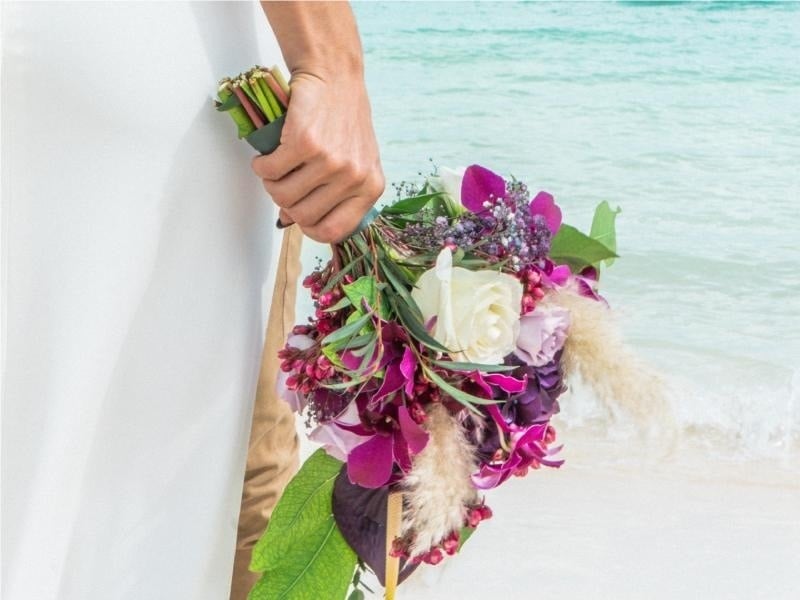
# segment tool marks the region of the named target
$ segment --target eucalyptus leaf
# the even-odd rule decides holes
[[[449,353],[448,349],[430,335],[425,329],[421,322],[408,308],[402,299],[396,299],[393,305],[402,323],[414,338],[433,350],[440,352]]]
[[[479,411],[475,408],[474,404],[483,405],[494,404],[495,401],[475,396],[457,388],[447,382],[434,371],[429,369],[425,369],[425,374],[447,394],[459,402],[472,411],[478,413]]]
[[[327,389],[336,390],[346,390],[366,382],[373,378],[376,375],[372,375],[364,376],[354,378],[347,382],[320,384]]]
[[[602,243],[584,234],[570,225],[562,224],[551,243],[550,256],[555,263],[569,265],[573,272],[579,272],[587,267],[596,265],[604,260],[618,256]]]
[[[514,370],[518,367],[511,365],[490,365],[467,362],[443,361],[437,360],[433,360],[432,363],[447,369],[455,371],[479,371],[484,373],[497,372],[505,372]]]
[[[373,335],[372,340],[368,342],[361,347],[350,351],[354,356],[361,357],[365,356],[373,352],[377,341],[377,337]]]
[[[289,484],[275,509],[265,532],[253,549],[250,570],[262,573],[262,577],[249,593],[248,600],[289,600],[305,598],[343,598],[349,586],[358,558],[339,532],[332,511],[332,497],[334,482],[342,466],[341,462],[329,456],[321,448],[310,457]]]
[[[615,224],[616,217],[622,211],[619,207],[612,209],[607,201],[602,201],[596,208],[591,227],[590,233],[590,237],[600,242],[615,254],[617,250]],[[613,257],[605,260],[604,265],[611,266],[614,261]]]
[[[352,303],[349,297],[343,297],[336,303],[332,306],[324,310],[324,312],[336,312],[345,308],[352,305]]]
[[[345,276],[352,271],[359,262],[363,261],[367,257],[361,256],[355,258],[349,263],[342,268],[342,269],[332,276],[322,290],[322,294],[331,290],[344,279]]]
[[[378,260],[384,274],[398,295],[405,303],[411,313],[419,322],[423,322],[423,317],[416,303],[413,299],[404,281],[405,277],[402,273],[395,270],[395,266],[389,260]]]
[[[355,336],[372,319],[372,314],[369,313],[364,315],[352,322],[329,334],[321,340],[321,345],[324,346]]]

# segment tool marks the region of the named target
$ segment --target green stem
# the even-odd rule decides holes
[[[275,114],[276,118],[283,115],[283,111],[274,94],[267,83],[262,72],[260,76],[256,77],[255,82],[256,80],[259,88],[267,100],[273,113]]]
[[[243,106],[237,106],[227,111],[237,126],[239,138],[244,138],[256,129]],[[218,96],[220,101],[224,102],[234,95],[231,89],[231,85],[229,80],[222,82],[218,90]]]
[[[273,110],[267,97],[264,93],[260,85],[261,79],[254,76],[249,79],[249,83],[258,101],[258,106],[265,115],[268,121],[271,122],[275,120],[277,116]]]
[[[263,127],[265,123],[261,116],[246,94],[241,88],[239,81],[233,84],[232,89],[240,101],[251,121],[256,129]]]
[[[284,108],[288,108],[289,100],[288,93],[284,91],[283,87],[279,83],[271,73],[265,72],[264,76],[267,83],[277,99],[282,104]]]

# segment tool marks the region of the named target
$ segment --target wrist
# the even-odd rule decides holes
[[[299,76],[310,76],[329,83],[342,80],[364,80],[364,65],[360,50],[351,53],[343,52],[334,55],[337,59],[331,60],[331,51],[318,53],[310,52],[302,59],[288,66],[292,78]]]

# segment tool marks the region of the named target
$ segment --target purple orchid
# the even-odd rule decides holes
[[[380,420],[376,420],[371,424],[375,432],[371,438],[351,450],[347,458],[347,474],[351,482],[366,488],[377,488],[387,484],[392,478],[394,463],[398,464],[402,471],[407,472],[411,469],[411,457],[422,451],[427,444],[429,435],[411,417],[406,406],[398,406],[394,418],[388,414],[380,415]]]
[[[465,170],[461,185],[461,201],[463,206],[475,214],[487,211],[483,203],[493,198],[501,198],[505,196],[506,188],[505,180],[500,176],[486,168],[478,165],[471,165]]]
[[[378,325],[381,329],[381,345],[369,361],[368,371],[383,369],[383,376],[376,387],[358,397],[351,403],[355,411],[350,419],[338,418],[328,427],[318,432],[318,438],[327,440],[329,448],[340,454],[346,449],[347,473],[352,483],[368,488],[376,488],[384,485],[392,479],[395,463],[404,472],[411,470],[411,457],[423,450],[427,443],[428,435],[414,420],[404,402],[404,396],[412,396],[418,363],[406,331],[397,323],[380,321]],[[342,354],[341,358],[346,367],[352,370],[356,370],[363,360],[348,351]],[[361,420],[356,423],[351,418],[359,415]]]
[[[555,235],[560,227],[562,220],[562,214],[560,208],[555,204],[554,197],[550,194],[541,190],[530,203],[529,208],[532,217],[539,216],[543,217],[551,234]]]
[[[499,434],[503,436],[509,450],[504,460],[483,463],[477,472],[472,475],[473,485],[479,489],[490,489],[498,486],[513,475],[523,475],[531,468],[537,468],[541,465],[559,468],[564,460],[554,460],[550,458],[559,451],[560,447],[551,449],[547,447],[555,438],[554,429],[547,423],[539,423],[522,427],[506,421],[497,405],[488,405],[487,410],[499,429]]]

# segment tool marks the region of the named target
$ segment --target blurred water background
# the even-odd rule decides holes
[[[364,2],[354,4],[364,44],[368,84],[388,182],[412,179],[438,165],[461,166],[477,162],[555,194],[569,223],[588,229],[594,206],[603,199],[623,208],[618,220],[619,260],[602,278],[604,294],[619,313],[628,341],[669,379],[674,407],[685,436],[721,456],[767,457],[796,464],[800,432],[800,3],[553,2],[493,3]],[[562,428],[602,427],[608,416],[589,394],[580,390],[562,402]]]

